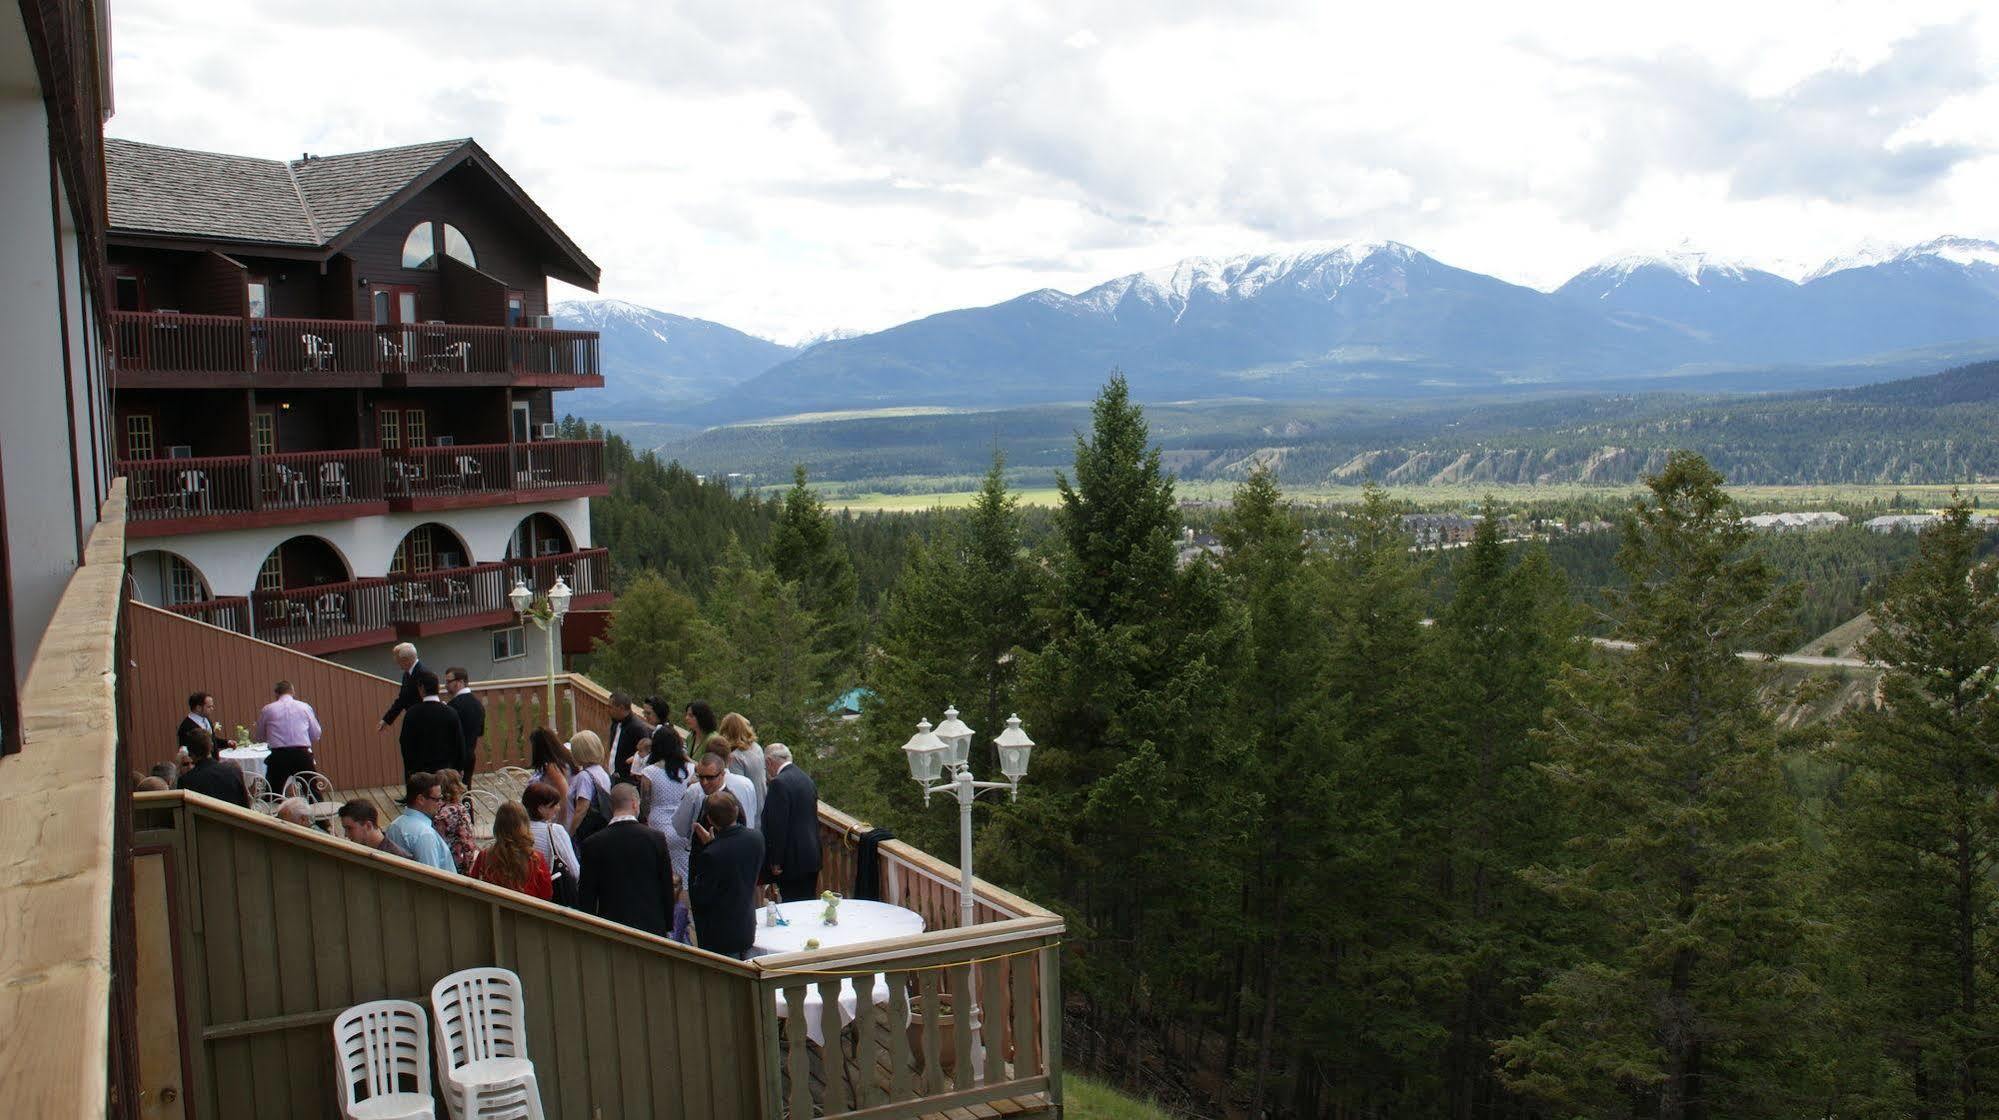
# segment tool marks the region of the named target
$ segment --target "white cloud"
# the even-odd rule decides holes
[[[1814,262],[1864,238],[1919,239],[1943,232],[1999,236],[1988,201],[1999,182],[1999,16],[1973,0],[1912,0],[1894,5],[1709,2],[1644,7],[1575,3],[1358,6],[1247,0],[1228,12],[1180,0],[1147,3],[887,0],[758,5],[581,0],[571,4],[272,0],[124,0],[113,10],[119,136],[276,157],[474,134],[604,267],[605,293],[787,339],[835,327],[874,327],[1046,286],[1070,289],[1195,253],[1227,255],[1293,241],[1376,235],[1409,242],[1448,262],[1547,287],[1612,251],[1693,243],[1754,262]]]

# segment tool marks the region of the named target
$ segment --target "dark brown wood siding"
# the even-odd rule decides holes
[[[197,256],[189,272],[188,303],[182,310],[207,314],[243,316],[248,314],[246,279],[246,270],[242,264],[212,249]]]
[[[445,257],[441,263],[445,319],[452,323],[505,327],[507,283],[480,270],[466,265],[453,258]]]
[[[504,302],[497,309],[502,318],[456,319],[447,313],[445,273],[437,269],[410,270],[402,267],[402,245],[413,227],[421,221],[457,225],[471,244],[479,270],[500,282],[501,287],[525,291],[529,317],[547,314],[547,285],[537,247],[542,239],[480,173],[461,166],[377,222],[374,227],[347,246],[357,280],[352,289],[354,318],[370,318],[366,293],[357,282],[362,278],[378,284],[408,284],[418,288],[418,318],[471,322],[503,322]]]

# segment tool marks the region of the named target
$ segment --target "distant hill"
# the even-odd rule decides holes
[[[599,331],[606,387],[565,394],[562,407],[590,419],[666,420],[693,402],[708,399],[796,354],[794,349],[717,323],[666,313],[623,301],[606,299],[560,302],[552,308],[558,328]]]
[[[1938,483],[1999,476],[1999,361],[1860,388],[1750,395],[1665,393],[1565,394],[1455,400],[1302,402],[1222,401],[1148,404],[1148,420],[1168,466],[1187,478],[1237,478],[1258,461],[1271,463],[1288,486],[1340,483],[1627,483],[1661,466],[1672,448],[1691,448],[1705,454],[1734,481],[1744,483]],[[1075,431],[1088,426],[1087,406],[1074,404],[913,416],[887,415],[722,427],[667,442],[660,450],[697,470],[781,477],[796,463],[805,463],[817,479],[915,486],[921,478],[969,479],[983,470],[997,442],[1020,477],[1037,485],[1069,464]]]
[[[1587,269],[1553,292],[1541,292],[1453,266],[1395,242],[1354,243],[1224,259],[1194,258],[1157,270],[1120,277],[1074,295],[1044,289],[987,307],[944,312],[875,333],[813,345],[719,395],[691,415],[708,424],[807,412],[904,406],[995,407],[1088,399],[1113,367],[1124,369],[1138,397],[1153,401],[1238,395],[1289,401],[1337,396],[1436,397],[1609,384],[1701,374],[1708,389],[1751,390],[1767,386],[1762,370],[1851,362],[1915,348],[1946,347],[1999,357],[1999,243],[1941,237],[1906,249],[1827,263],[1805,283],[1695,254],[1619,258]]]

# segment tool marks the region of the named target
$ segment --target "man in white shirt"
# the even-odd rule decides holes
[[[755,831],[759,823],[752,808],[756,804],[755,789],[747,777],[727,769],[727,760],[718,753],[710,752],[703,755],[695,770],[696,783],[682,799],[673,819],[673,829],[691,842],[695,837],[693,827],[701,813],[707,796],[726,789],[735,795],[745,816],[742,824]]]

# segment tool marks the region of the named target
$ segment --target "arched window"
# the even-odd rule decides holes
[[[429,269],[435,267],[434,233],[432,223],[425,221],[414,226],[406,237],[402,250],[401,266],[406,269]]]
[[[473,268],[477,268],[477,261],[469,241],[457,227],[448,223],[443,226],[444,248],[447,255]]]

